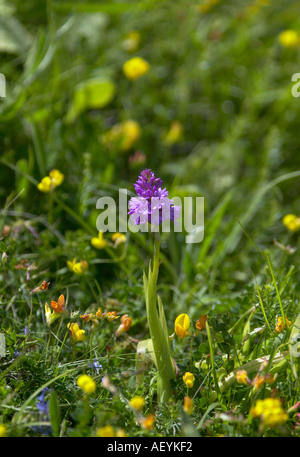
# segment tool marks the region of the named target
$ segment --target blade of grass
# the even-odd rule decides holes
[[[206,327],[209,345],[210,351],[210,358],[212,369],[213,376],[215,385],[215,388],[218,394],[222,393],[220,392],[218,380],[214,362],[214,354],[213,347],[210,330],[209,327],[208,322],[206,322]]]
[[[275,288],[277,297],[280,307],[285,327],[286,325],[286,320],[280,295],[276,280],[274,275],[272,265],[269,256],[258,248],[258,247],[247,232],[239,220],[237,219],[238,222],[244,232],[249,240],[263,257],[267,262],[268,264],[272,279],[273,284]]]

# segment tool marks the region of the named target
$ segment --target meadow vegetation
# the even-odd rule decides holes
[[[297,1],[239,0],[177,0],[103,1],[0,0],[0,36],[1,72],[6,78],[6,96],[0,98],[0,352],[0,436],[22,437],[53,436],[71,437],[200,436],[256,437],[261,436],[300,436],[299,344],[300,338],[299,270],[300,198],[300,99],[292,95],[292,76],[299,71],[300,45],[300,22]],[[197,244],[186,244],[186,232],[161,233],[159,251],[151,233],[98,232],[96,222],[100,212],[95,206],[99,197],[110,196],[118,201],[120,188],[129,190],[129,197],[136,196],[134,185],[144,169],[151,169],[167,189],[170,197],[205,197],[204,240]],[[168,377],[168,387],[161,385],[159,361],[153,357],[151,313],[148,308],[157,303],[167,364],[174,360],[174,375]]]

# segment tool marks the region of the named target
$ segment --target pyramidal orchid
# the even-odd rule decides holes
[[[168,192],[166,188],[162,188],[162,180],[155,177],[154,172],[149,169],[145,169],[141,173],[137,181],[134,185],[137,197],[132,197],[129,202],[129,211],[128,213],[135,224],[138,225],[146,223],[150,223],[160,225],[164,220],[169,219],[174,222],[180,216],[181,206],[174,206],[173,202],[174,201],[168,198]]]
[[[158,371],[157,395],[159,403],[166,403],[169,399],[171,395],[170,381],[175,377],[175,370],[170,351],[169,336],[162,302],[156,292],[159,269],[160,243],[159,232],[155,232],[154,251],[154,255],[149,264],[148,275],[144,272],[144,287],[147,317],[150,333],[150,340],[140,342],[138,348],[138,354],[143,352],[143,348],[147,348]],[[175,222],[180,215],[181,207],[173,205],[173,200],[168,198],[168,191],[163,186],[162,180],[155,177],[154,172],[149,169],[144,169],[134,185],[137,197],[132,197],[129,203],[129,214],[136,225],[148,223],[153,224],[160,225],[164,220],[169,219]]]

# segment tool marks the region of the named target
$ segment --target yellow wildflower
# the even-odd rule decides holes
[[[298,231],[300,228],[300,218],[293,214],[287,214],[283,219],[283,224],[292,232]]]
[[[149,70],[150,67],[147,61],[140,57],[135,57],[125,62],[123,66],[123,71],[126,77],[130,80],[135,80],[146,74]]]
[[[277,322],[275,327],[275,331],[276,333],[280,333],[284,331],[285,329],[285,325],[284,320],[282,316],[278,316],[277,318]],[[287,327],[288,328],[290,327],[291,323],[286,316],[285,319]]]
[[[107,425],[107,426],[99,428],[98,428],[96,433],[97,435],[97,437],[115,437],[115,433],[114,429],[111,425]]]
[[[193,374],[189,372],[186,372],[183,377],[183,380],[186,385],[188,388],[192,388],[193,387],[194,381],[195,378]]]
[[[101,308],[99,308],[96,313],[96,317],[99,319],[103,318],[102,317],[102,313]]]
[[[300,39],[299,35],[296,31],[292,30],[284,30],[279,36],[279,41],[281,45],[288,48],[292,48],[298,46],[300,43]]]
[[[56,169],[52,169],[54,170],[50,171],[49,176],[52,182],[52,184],[55,188],[56,187],[60,185],[61,185],[64,179],[64,175],[58,170]]]
[[[120,429],[117,430],[115,436],[118,437],[126,437],[126,434],[124,430],[120,428]]]
[[[250,413],[254,418],[259,417],[263,425],[267,426],[271,428],[278,426],[285,423],[289,419],[287,414],[282,407],[280,400],[277,398],[267,398],[263,400],[258,400],[253,408],[251,408]]]
[[[57,313],[62,314],[65,310],[65,298],[63,294],[62,293],[59,297],[57,302],[53,300],[51,302],[51,308]]]
[[[95,316],[91,313],[87,313],[83,315],[80,315],[80,318],[86,322],[88,322]]]
[[[72,261],[68,260],[67,263],[67,265],[70,271],[72,271],[76,274],[81,274],[88,269],[88,263],[82,259],[79,263],[75,257]]]
[[[274,383],[276,379],[276,374],[274,377],[269,373],[266,375],[261,375],[257,374],[253,380],[252,383],[253,387],[254,385],[255,390],[257,390],[266,383],[268,384],[272,384]]]
[[[76,323],[74,323],[70,324],[69,322],[68,327],[70,331],[70,336],[71,338],[74,342],[79,341],[84,341],[85,339],[85,331],[79,328],[78,324]]]
[[[119,244],[127,242],[126,241],[126,235],[125,235],[121,233],[114,233],[112,236],[112,241],[114,241],[114,245],[116,248]]]
[[[133,52],[137,50],[139,46],[141,38],[141,36],[139,32],[137,31],[131,31],[127,36],[123,43],[123,48],[128,51]]]
[[[50,171],[49,176],[44,177],[38,185],[38,189],[42,192],[47,193],[52,191],[62,183],[64,179],[64,175],[58,170],[54,169],[54,170]]]
[[[175,332],[176,334],[179,338],[183,338],[189,334],[188,329],[189,331],[190,323],[190,319],[188,315],[186,314],[181,314],[176,318],[175,323]]]
[[[178,121],[173,121],[171,125],[170,129],[166,135],[164,139],[164,142],[169,145],[171,145],[177,143],[180,139],[182,135],[183,127],[182,129],[182,124]]]
[[[49,287],[50,284],[51,283],[44,280],[41,285],[37,287],[32,290],[31,290],[30,294],[34,294],[35,293],[47,291]]]
[[[104,317],[110,322],[114,320],[119,318],[121,316],[117,316],[116,311],[109,311],[111,312],[104,313],[103,316]]]
[[[45,176],[38,185],[38,190],[45,193],[51,192],[53,189],[52,190],[52,185],[51,178],[49,176]]]
[[[189,396],[185,396],[184,399],[184,404],[183,408],[186,413],[190,415],[192,414],[193,410],[193,402],[192,400]]]
[[[235,375],[235,377],[237,381],[239,384],[243,384],[247,385],[249,383],[249,379],[246,370],[238,370]]]
[[[77,380],[77,384],[85,393],[90,394],[94,393],[96,389],[96,384],[94,380],[91,376],[87,375],[84,374],[84,375],[79,376]]]
[[[252,382],[253,387],[254,385],[255,390],[257,390],[264,385],[266,381],[264,376],[258,375],[256,375]]]
[[[120,334],[126,332],[130,329],[132,322],[132,318],[127,314],[126,314],[121,317],[121,323],[116,332],[115,337],[116,337]]]
[[[155,421],[155,416],[151,414],[149,414],[142,422],[141,424],[144,429],[148,430],[148,431],[152,429]]]
[[[132,148],[133,145],[138,141],[141,136],[141,129],[138,123],[134,120],[128,120],[116,124],[103,136],[103,140],[106,145],[109,146],[113,145],[118,148],[122,151],[126,151]]]
[[[145,402],[144,398],[140,396],[136,396],[132,398],[129,403],[132,408],[139,411],[140,409],[141,411],[143,407],[145,403]]]
[[[51,310],[51,309],[47,302],[45,305],[45,311],[46,321],[49,326],[58,318],[59,318],[61,314]]]
[[[103,237],[103,233],[101,230],[98,235],[98,237],[93,237],[91,240],[91,242],[92,246],[98,249],[102,249],[106,248],[109,244],[106,240],[105,241]]]
[[[6,426],[4,424],[0,424],[0,437],[5,437],[6,435]]]
[[[196,325],[197,330],[203,330],[206,326],[207,319],[207,315],[201,315],[199,319],[197,321],[195,327]]]

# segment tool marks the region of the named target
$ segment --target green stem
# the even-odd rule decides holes
[[[168,401],[171,395],[170,379],[174,378],[174,369],[172,359],[170,354],[169,339],[165,318],[163,307],[160,298],[157,306],[157,299],[156,292],[159,267],[160,243],[159,234],[155,234],[154,255],[152,269],[150,261],[148,276],[148,281],[145,277],[145,291],[147,318],[153,347],[156,364],[158,371],[158,381],[157,390],[159,403],[164,403]]]
[[[48,222],[51,226],[53,222],[53,189],[49,194],[49,205],[48,218]]]
[[[65,334],[64,338],[59,351],[56,362],[56,366],[58,367],[58,363],[62,350],[62,349],[64,345],[68,335],[69,335],[69,329],[68,329]]]
[[[281,311],[284,323],[285,328],[287,328],[286,318],[285,315],[282,303],[280,294],[278,288],[276,280],[274,276],[272,265],[268,256],[266,254],[265,258],[266,257],[270,271],[272,278],[273,284],[275,288]]]
[[[206,327],[209,344],[210,350],[210,358],[211,362],[212,370],[215,386],[215,387],[217,394],[221,394],[220,389],[219,387],[217,375],[214,362],[214,354],[212,341],[209,327],[207,321],[206,323]]]
[[[266,315],[262,299],[259,288],[259,287],[256,283],[256,289],[258,296],[262,311],[264,318],[268,326],[270,331],[272,332],[272,330],[270,326],[269,322]]]
[[[194,337],[192,334],[191,338],[190,351],[190,369],[192,372],[193,362],[193,341]]]

